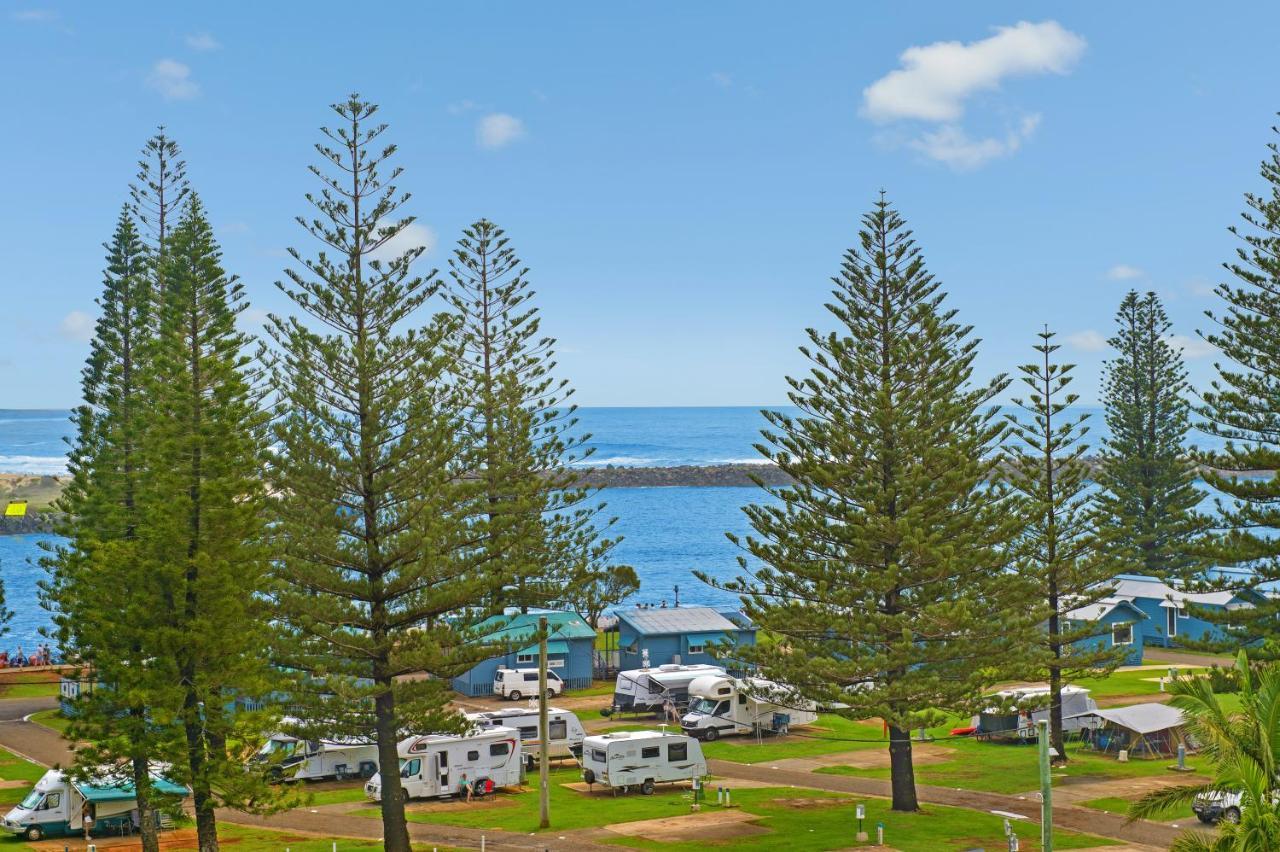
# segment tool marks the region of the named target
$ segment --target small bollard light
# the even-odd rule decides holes
[[[731,806],[731,790],[726,787],[725,792],[725,799],[724,803],[726,807]]]
[[[1159,692],[1165,692],[1165,688],[1166,678],[1162,677],[1158,679],[1159,687]]]
[[[1181,771],[1186,771],[1186,765],[1185,761],[1186,755],[1186,749],[1185,744],[1179,743],[1177,750],[1177,768]]]
[[[884,846],[884,822],[877,822],[877,837],[876,846]]]
[[[1020,848],[1019,840],[1016,834],[1011,834],[1008,839],[1008,852],[1019,852]]]

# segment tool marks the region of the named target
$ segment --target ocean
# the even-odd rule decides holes
[[[673,603],[678,592],[681,603],[734,603],[734,597],[694,578],[695,569],[723,581],[739,575],[741,551],[726,538],[727,531],[744,536],[750,531],[740,507],[768,497],[755,487],[678,487],[670,488],[609,488],[600,497],[607,505],[604,515],[618,518],[607,534],[624,538],[614,552],[615,561],[636,567],[643,586],[632,602]],[[766,423],[756,407],[660,408],[580,408],[579,432],[590,434],[588,465],[647,466],[706,465],[761,461],[753,446]],[[65,439],[70,430],[69,411],[0,410],[0,472],[55,474],[65,470]],[[45,574],[36,562],[42,554],[41,543],[53,540],[51,536],[0,536],[0,575],[4,580],[8,606],[15,614],[0,647],[29,649],[40,640],[39,630],[50,623],[49,614],[39,607],[37,583]],[[1100,409],[1080,409],[1091,414],[1092,439],[1104,432]],[[1200,435],[1194,441],[1202,446],[1212,445]]]

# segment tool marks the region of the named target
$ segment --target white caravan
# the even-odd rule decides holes
[[[495,671],[493,690],[493,694],[516,701],[524,697],[536,697],[538,693],[539,669],[516,669],[500,668]],[[565,687],[562,679],[553,671],[547,670],[547,689],[548,697],[554,697],[563,693]]]
[[[657,783],[691,780],[707,775],[707,766],[699,741],[683,734],[650,730],[646,731],[620,732],[585,737],[583,748],[583,780],[588,784],[600,783],[619,790],[636,785],[645,796],[652,794]]]
[[[726,736],[758,732],[787,733],[791,728],[813,723],[818,717],[816,703],[803,698],[796,690],[761,678],[737,679],[722,675],[704,675],[691,682],[688,687],[689,701],[688,712],[681,718],[681,727],[686,734],[710,741]]]
[[[271,736],[253,758],[253,762],[273,764],[269,772],[281,781],[297,781],[336,778],[340,780],[353,777],[368,778],[378,771],[378,749],[376,744],[354,740],[305,740],[286,732],[277,732]],[[295,720],[285,718],[286,726],[299,723]]]
[[[98,836],[116,836],[136,830],[135,813],[137,809],[136,794],[131,780],[119,779],[104,769],[101,776],[87,781],[75,781],[60,770],[51,769],[44,774],[27,796],[3,818],[3,829],[32,842],[48,837],[80,835],[84,832],[84,818],[87,813],[93,817],[91,833]],[[154,789],[167,796],[184,799],[189,790],[153,773]]]
[[[519,732],[511,728],[497,726],[478,729],[464,736],[437,734],[409,737],[398,743],[401,782],[405,798],[429,798],[463,795],[469,786],[474,795],[483,795],[497,788],[518,785],[523,781],[522,751]],[[374,801],[381,801],[381,773],[374,775],[365,785],[366,796]]]
[[[480,729],[501,726],[517,730],[520,736],[526,767],[531,770],[535,767],[540,753],[539,722],[538,708],[534,707],[525,709],[512,708],[495,711],[469,713],[466,717]],[[549,756],[553,759],[577,756],[580,751],[586,731],[574,712],[552,707],[548,709],[548,744]]]
[[[975,735],[981,738],[1015,738],[1032,741],[1038,737],[1036,725],[1038,721],[1049,718],[1050,689],[1046,686],[1012,688],[992,694],[993,704],[972,719]],[[1102,722],[1096,717],[1086,715],[1098,709],[1087,688],[1065,684],[1061,689],[1063,726],[1065,732],[1073,732],[1088,728],[1096,728]]]
[[[694,664],[688,665],[668,664],[657,667],[622,671],[617,676],[612,705],[601,713],[606,716],[613,713],[628,712],[640,713],[660,710],[669,702],[678,710],[683,709],[688,700],[688,686],[696,678],[707,675],[725,675],[724,668],[708,664]]]

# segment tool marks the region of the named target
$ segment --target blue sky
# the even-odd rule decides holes
[[[1085,401],[1094,402],[1114,310],[1127,287],[1154,288],[1165,297],[1198,383],[1211,377],[1213,354],[1193,339],[1235,243],[1225,228],[1238,219],[1244,192],[1262,189],[1257,170],[1280,100],[1274,49],[1280,10],[1261,3],[1214,10],[1197,4],[917,3],[909,9],[848,3],[550,4],[488,3],[342,5],[326,3],[0,3],[0,73],[6,84],[5,203],[0,208],[0,408],[72,405],[107,239],[144,139],[161,123],[179,140],[224,245],[227,265],[244,279],[255,312],[288,310],[272,283],[282,277],[285,246],[316,249],[294,221],[315,181],[306,171],[328,104],[354,90],[382,104],[424,235],[435,242],[422,263],[437,266],[464,225],[483,215],[503,226],[532,271],[546,330],[560,339],[560,370],[576,385],[581,405],[757,405],[783,401],[785,373],[804,369],[796,349],[807,325],[828,325],[822,307],[842,252],[854,240],[859,217],[883,187],[907,218],[960,314],[984,340],[977,370],[985,377],[1021,364],[1042,322],[1059,331]]]

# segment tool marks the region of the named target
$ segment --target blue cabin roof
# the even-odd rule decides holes
[[[557,643],[564,647],[569,639],[595,639],[595,631],[575,612],[547,611],[492,616],[476,625],[475,631],[484,642],[517,644],[535,637],[538,629],[539,619],[545,616],[548,621],[549,645]]]
[[[742,630],[754,630],[754,626],[741,626],[716,609],[704,605],[673,608],[653,608],[620,610],[617,617],[636,633],[644,636],[702,634],[720,634]]]

